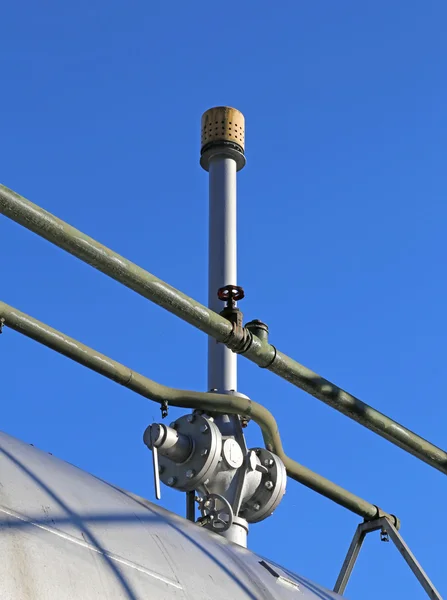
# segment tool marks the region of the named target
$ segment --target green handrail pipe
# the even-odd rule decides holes
[[[146,298],[155,303],[233,349],[236,331],[228,320],[106,247],[4,186],[0,185],[0,212],[9,218],[63,249]],[[276,374],[406,451],[438,470],[447,474],[447,453],[438,447],[312,371],[278,350],[266,341],[259,338],[244,328],[242,333],[246,343],[243,349],[243,356]]]
[[[0,301],[0,326],[4,325],[94,371],[150,400],[161,403],[166,400],[169,405],[185,408],[199,409],[213,413],[236,414],[248,417],[260,426],[266,447],[280,457],[284,463],[288,474],[291,478],[353,512],[361,516],[366,520],[372,520],[381,516],[388,516],[399,528],[399,520],[394,516],[384,512],[379,508],[312,471],[287,456],[284,451],[275,418],[268,410],[258,403],[246,398],[224,394],[178,390],[158,383],[138,373],[110,358],[22,312]]]

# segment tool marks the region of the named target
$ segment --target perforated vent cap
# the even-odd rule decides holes
[[[236,163],[238,171],[244,167],[246,163],[245,154],[245,119],[241,112],[231,107],[215,107],[208,110],[202,115],[201,126],[201,151],[200,164],[205,170],[209,171],[210,160],[219,155],[225,155],[234,159]]]
[[[231,107],[216,107],[208,110],[202,115],[201,126],[201,145],[202,149],[212,142],[231,142],[239,145],[244,152],[245,144],[245,119],[241,112]]]

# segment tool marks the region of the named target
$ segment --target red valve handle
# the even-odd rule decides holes
[[[227,286],[220,288],[217,293],[218,297],[221,301],[238,301],[244,298],[245,294],[243,288],[239,286],[227,285]]]

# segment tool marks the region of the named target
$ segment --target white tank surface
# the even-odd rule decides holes
[[[0,598],[11,600],[156,600],[188,599],[193,600],[306,600],[310,599],[329,600],[341,597],[237,545],[143,499],[113,486],[79,469],[4,433],[0,433],[0,553]]]

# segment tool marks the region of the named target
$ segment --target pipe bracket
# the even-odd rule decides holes
[[[228,338],[223,343],[233,352],[237,354],[243,354],[249,350],[252,344],[253,340],[253,336],[250,331],[239,323],[232,322],[232,330]]]

